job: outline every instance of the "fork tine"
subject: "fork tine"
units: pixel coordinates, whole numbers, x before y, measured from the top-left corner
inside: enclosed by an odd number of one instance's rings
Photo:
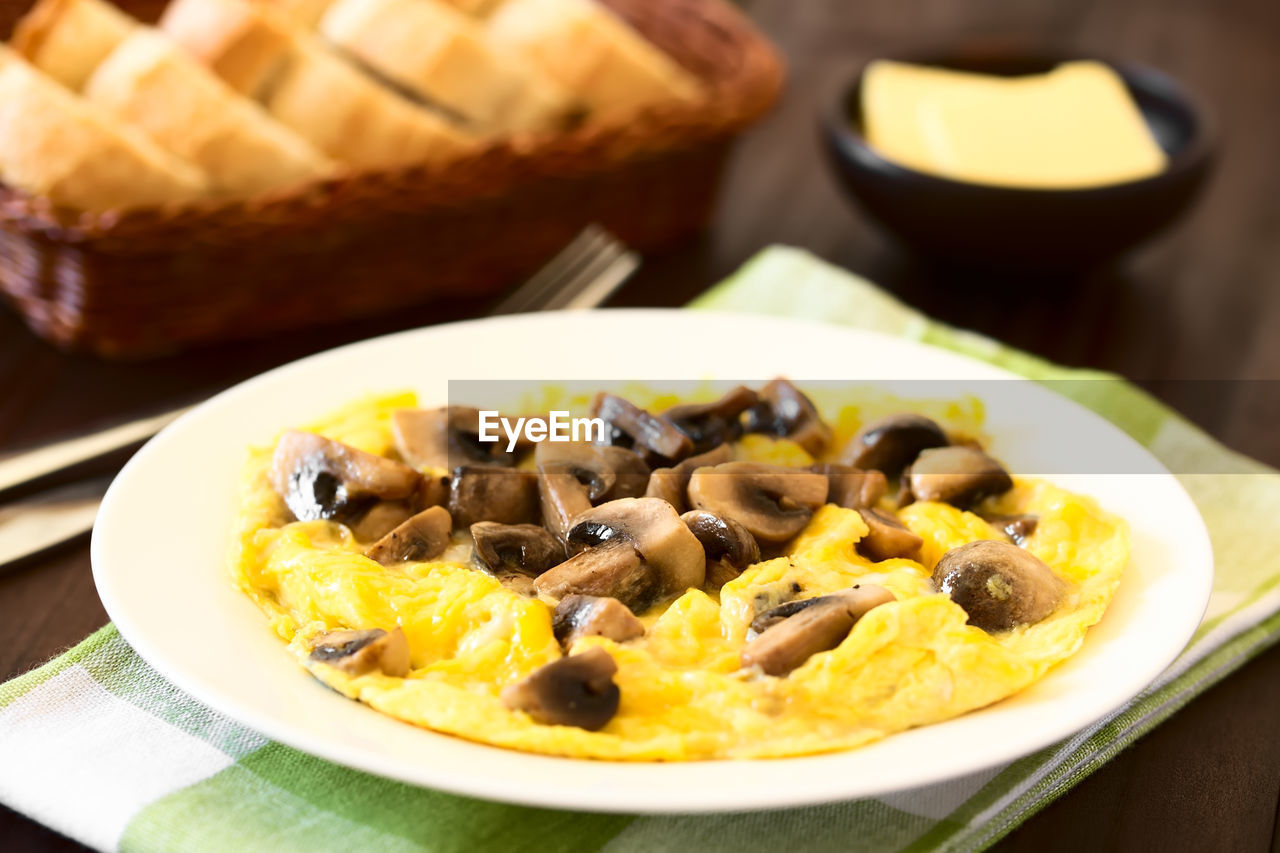
[[[515,295],[523,298],[517,304],[526,309],[534,307],[541,303],[549,293],[553,292],[573,277],[577,270],[592,257],[601,237],[594,227],[583,230],[569,245],[552,259],[545,267],[542,275],[536,275],[524,286],[518,289]]]
[[[588,259],[560,289],[550,295],[543,310],[556,310],[560,308],[565,300],[571,298],[612,263],[618,253],[612,246],[605,246]]]
[[[591,238],[584,246],[578,257],[564,269],[562,277],[552,286],[539,295],[538,301],[531,306],[531,310],[549,310],[557,300],[560,294],[573,287],[585,276],[590,275],[604,253],[608,252],[612,242],[603,230],[597,229],[590,234]]]
[[[623,250],[600,275],[586,284],[577,295],[557,307],[569,310],[579,310],[597,307],[610,297],[630,276],[638,267],[640,263],[639,256],[634,252]]]
[[[579,248],[577,256],[571,259],[561,270],[561,277],[536,296],[533,304],[528,306],[528,310],[547,310],[558,294],[569,287],[590,269],[602,252],[606,251],[611,243],[611,239],[599,226],[593,226],[588,230],[584,230],[584,234],[587,238]]]
[[[538,269],[534,274],[494,305],[489,313],[495,315],[500,314],[517,313],[523,309],[533,295],[541,292],[561,277],[569,261],[576,256],[579,249],[578,239],[569,244],[546,264]]]
[[[563,249],[524,283],[492,309],[491,315],[515,313],[534,309],[541,306],[549,296],[562,288],[565,283],[575,278],[579,269],[596,255],[602,245],[607,245],[609,239],[598,225],[588,225]]]
[[[616,242],[610,241],[587,267],[583,268],[575,278],[549,300],[545,310],[558,310],[572,308],[587,308],[597,306],[616,289],[638,262],[635,255]]]

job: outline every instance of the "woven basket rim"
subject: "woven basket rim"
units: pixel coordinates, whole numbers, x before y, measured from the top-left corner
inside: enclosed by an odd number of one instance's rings
[[[152,207],[90,212],[54,207],[49,200],[0,183],[0,225],[12,231],[65,243],[126,239],[132,234],[185,233],[213,229],[235,230],[237,223],[249,223],[260,229],[265,221],[277,221],[285,228],[316,217],[336,215],[353,200],[411,195],[415,209],[456,207],[500,196],[514,183],[526,181],[531,173],[550,180],[607,172],[615,162],[683,148],[734,135],[765,113],[774,104],[782,87],[783,61],[772,45],[740,11],[723,0],[647,0],[655,6],[662,4],[697,14],[700,22],[734,43],[740,60],[735,67],[718,69],[715,76],[700,75],[706,96],[694,103],[664,103],[633,114],[584,124],[565,133],[517,135],[499,140],[455,160],[370,170],[351,170],[248,198],[210,199]]]

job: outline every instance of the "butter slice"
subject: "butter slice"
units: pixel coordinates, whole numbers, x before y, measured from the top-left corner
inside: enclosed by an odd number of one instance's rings
[[[1101,62],[1081,61],[1065,63],[1045,74],[1003,77],[881,60],[871,63],[864,76],[862,93],[864,133],[870,145],[886,158],[919,171],[966,182],[1014,187],[1065,189],[1105,185],[1144,178],[1164,170],[1167,160],[1119,75]]]

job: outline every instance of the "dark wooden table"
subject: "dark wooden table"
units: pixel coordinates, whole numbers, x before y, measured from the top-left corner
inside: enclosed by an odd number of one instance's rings
[[[883,284],[907,301],[953,324],[973,328],[1064,363],[1103,367],[1146,382],[1231,447],[1280,465],[1280,395],[1266,391],[1280,368],[1280,79],[1280,4],[1273,0],[863,0],[759,0],[746,6],[789,56],[792,77],[783,105],[736,148],[713,226],[699,243],[647,263],[613,304],[679,306],[768,243],[800,245]],[[861,61],[899,48],[994,34],[1023,36],[1046,44],[1146,62],[1171,72],[1213,107],[1222,142],[1220,167],[1205,197],[1187,220],[1120,270],[1097,274],[1068,287],[1029,280],[998,298],[957,277],[921,268],[899,252],[841,199],[820,157],[814,121],[818,105]],[[1008,850],[1140,849],[1276,851],[1280,771],[1280,649],[1272,649],[1215,687],[1020,828],[1001,845]],[[371,334],[462,317],[482,307],[464,302],[370,322],[128,366],[60,354],[30,335],[14,317],[0,312],[0,451],[196,399],[281,362]],[[107,621],[91,581],[88,549],[82,542],[0,578],[0,680],[26,671]],[[0,849],[73,849],[68,840],[0,807]],[[2,22],[10,22],[27,0],[2,0]]]

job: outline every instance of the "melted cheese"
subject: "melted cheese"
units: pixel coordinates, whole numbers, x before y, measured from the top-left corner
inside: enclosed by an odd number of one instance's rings
[[[1028,188],[1079,188],[1135,180],[1163,171],[1167,160],[1117,72],[1094,60],[1066,63],[1046,74],[1002,77],[878,60],[868,67],[863,82],[863,123],[868,142],[888,159],[921,171],[966,182]]]

